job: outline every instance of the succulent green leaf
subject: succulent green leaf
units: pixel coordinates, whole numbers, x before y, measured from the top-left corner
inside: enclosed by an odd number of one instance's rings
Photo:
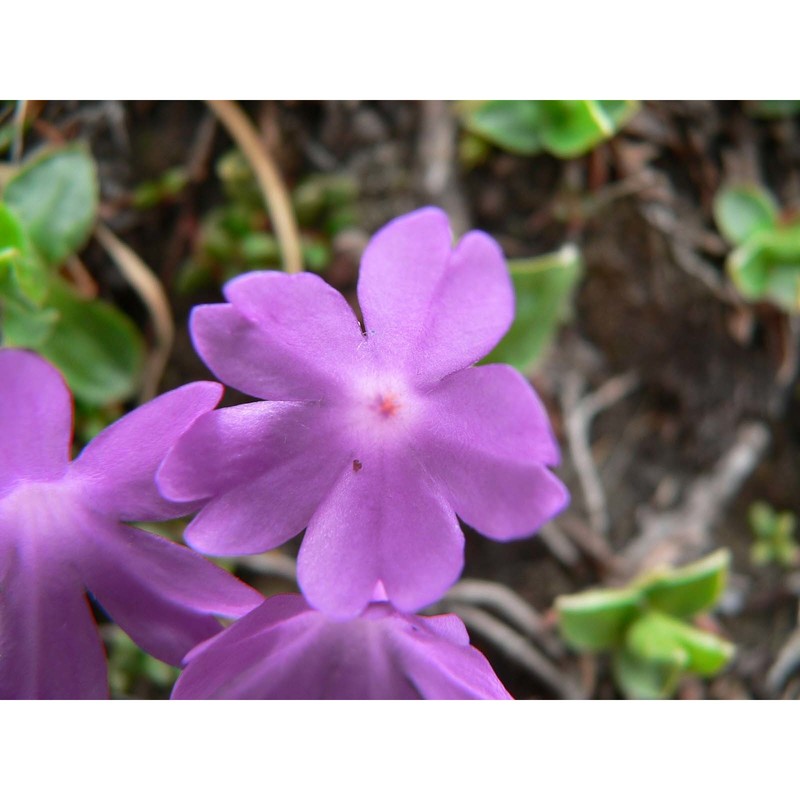
[[[582,155],[604,140],[614,135],[638,108],[638,103],[630,101],[555,100],[499,100],[468,106],[464,114],[467,129],[507,151],[522,155],[534,155],[543,149],[561,158],[572,158]]]
[[[46,308],[40,309],[26,301],[23,297],[7,295],[0,298],[0,342],[3,346],[25,348],[38,350],[52,334],[58,317],[56,310]]]
[[[560,158],[573,158],[584,154],[601,142],[613,136],[638,107],[633,101],[558,100],[560,101],[541,101],[543,121],[542,128],[542,143],[545,149]]]
[[[56,278],[52,285],[47,303],[59,312],[53,333],[38,350],[61,370],[77,399],[92,405],[102,405],[129,397],[136,390],[143,357],[143,345],[139,333],[129,318],[112,306],[101,300],[87,300],[80,298],[68,284]]]
[[[729,187],[718,192],[714,200],[713,209],[716,224],[726,239],[733,245],[742,245],[756,232],[776,227],[778,215],[778,207],[772,196],[762,187],[755,185],[742,185]]]
[[[483,137],[492,143],[510,152],[522,155],[534,155],[542,150],[541,134],[542,110],[540,101],[530,100],[494,100],[479,105],[466,111],[465,125],[470,131]]]
[[[639,592],[632,589],[599,589],[587,591],[579,594],[559,597],[555,604],[558,615],[561,634],[570,646],[579,651],[598,651],[615,647],[623,640],[627,626],[632,622],[639,612],[642,600]]]
[[[583,265],[580,252],[574,245],[568,245],[553,253],[535,258],[508,262],[516,296],[516,314],[513,324],[503,339],[486,359],[487,362],[507,362],[521,371],[529,370],[536,362],[556,332],[558,325],[567,314],[572,293],[583,272]]]
[[[9,294],[19,294],[35,305],[41,305],[47,293],[49,276],[45,266],[33,247],[24,228],[14,213],[6,206],[0,203],[0,295]]]
[[[790,226],[756,231],[746,242],[731,253],[727,262],[728,273],[739,291],[747,300],[767,299],[790,313],[800,313],[800,224]]]
[[[683,672],[684,654],[678,655],[674,661],[653,661],[641,659],[624,647],[614,653],[612,665],[615,682],[624,695],[629,699],[650,700],[669,698],[673,695]]]
[[[655,609],[682,618],[689,617],[713,606],[718,600],[724,589],[730,564],[730,551],[721,549],[698,561],[683,567],[658,573],[644,579],[641,589],[648,604]]]
[[[699,675],[706,676],[714,675],[729,662],[735,651],[732,644],[711,633],[699,629],[658,611],[649,611],[636,620],[627,631],[625,642],[627,650],[641,660],[679,665]]]
[[[58,265],[79,249],[87,240],[93,227],[98,205],[98,185],[95,165],[87,149],[81,145],[71,145],[46,152],[27,163],[9,182],[4,189],[3,200],[15,213],[26,229],[33,243],[49,265]]]

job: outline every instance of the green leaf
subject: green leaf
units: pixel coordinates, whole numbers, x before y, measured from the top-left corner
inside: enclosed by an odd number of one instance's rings
[[[34,249],[21,223],[7,206],[0,204],[0,295],[21,295],[36,306],[41,305],[48,291],[48,274],[45,266]]]
[[[748,521],[753,531],[757,537],[767,539],[773,537],[777,524],[777,516],[774,510],[766,503],[762,501],[757,501],[752,504],[748,510]]]
[[[637,615],[641,607],[641,596],[638,591],[630,589],[600,589],[587,591],[579,594],[558,597],[555,604],[562,636],[574,649],[581,651],[597,651],[612,648],[622,641],[627,627]]]
[[[53,309],[39,309],[27,302],[23,297],[3,296],[0,300],[0,342],[3,346],[36,349],[37,351],[52,334],[59,314]]]
[[[800,100],[762,100],[758,101],[751,101],[749,106],[750,112],[753,116],[766,119],[781,119],[790,117],[800,112]]]
[[[560,101],[541,101],[543,122],[541,132],[543,147],[560,158],[573,158],[584,154],[601,142],[611,137],[636,109],[638,105],[630,101],[558,100]]]
[[[483,137],[492,143],[510,152],[522,155],[532,155],[538,153],[542,148],[540,132],[542,116],[540,101],[526,100],[496,100],[480,104],[475,108],[470,108],[465,115],[465,125],[470,131]]]
[[[717,601],[724,589],[730,564],[730,551],[721,549],[698,561],[681,568],[669,570],[646,578],[640,586],[646,600],[650,606],[663,612],[679,617],[689,617],[705,609],[711,608]]]
[[[747,241],[753,234],[759,231],[773,228],[777,225],[778,211],[777,204],[771,195],[761,187],[756,185],[743,185],[726,188],[717,193],[714,200],[713,212],[716,224],[726,239],[733,245],[740,245]]]
[[[31,240],[49,265],[58,265],[79,249],[87,240],[93,227],[98,205],[98,184],[94,162],[86,148],[81,145],[71,145],[46,152],[25,165],[5,187],[3,200],[16,214],[26,228]]]
[[[556,332],[559,322],[565,317],[573,290],[582,274],[583,266],[579,250],[574,245],[567,245],[557,252],[536,258],[508,262],[516,296],[516,313],[514,321],[507,334],[485,361],[508,363],[522,371],[530,370]]]
[[[767,299],[790,313],[800,313],[800,224],[773,229],[756,231],[745,244],[733,251],[727,261],[728,272],[737,288],[746,299],[756,300]]]
[[[41,354],[60,368],[77,399],[93,405],[102,405],[129,397],[136,389],[143,357],[143,345],[138,331],[128,317],[102,300],[83,300],[63,281],[55,279],[47,303],[58,311],[59,317],[52,335],[40,349]]]
[[[683,671],[683,655],[677,657],[675,661],[648,661],[639,658],[625,647],[614,653],[612,665],[615,682],[623,694],[630,699],[649,700],[669,698],[674,694]]]
[[[702,676],[710,676],[715,674],[729,662],[735,651],[734,646],[721,638],[657,611],[650,611],[643,615],[631,625],[626,634],[625,643],[629,652],[641,660],[681,666],[686,669]]]

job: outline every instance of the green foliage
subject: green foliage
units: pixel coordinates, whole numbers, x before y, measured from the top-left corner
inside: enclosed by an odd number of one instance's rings
[[[773,197],[761,187],[754,185],[742,185],[732,187],[717,194],[714,200],[714,215],[718,227],[727,240],[737,246],[745,243],[749,237],[760,231],[775,228],[778,216],[778,208]]]
[[[646,575],[622,589],[594,589],[578,594],[557,598],[556,605],[561,633],[571,648],[586,652],[611,651],[614,677],[620,690],[628,697],[641,699],[669,697],[673,694],[682,676],[687,673],[711,677],[724,667],[734,655],[734,646],[719,637],[692,625],[689,620],[697,614],[711,609],[723,591],[730,563],[729,551],[720,550],[692,564],[679,568],[664,568]]]
[[[160,204],[174,199],[185,189],[189,182],[189,175],[184,167],[176,167],[167,170],[156,179],[139,184],[133,191],[132,200],[133,206],[140,209],[146,209],[154,207]]]
[[[584,271],[580,251],[574,245],[566,245],[556,252],[536,258],[509,261],[509,267],[516,294],[516,313],[514,321],[507,334],[485,361],[509,363],[523,372],[532,368],[552,339],[559,325],[568,314],[573,291]]]
[[[159,661],[141,650],[121,629],[111,625],[108,630],[109,670],[109,682],[112,698],[130,699],[155,696],[167,698],[179,674],[179,669]]]
[[[38,155],[22,166],[5,185],[0,206],[0,340],[3,345],[35,349],[60,369],[78,401],[97,406],[124,399],[134,392],[142,363],[143,345],[136,327],[124,314],[101,300],[80,298],[58,274],[58,267],[84,245],[94,225],[99,200],[95,166],[87,150],[79,145],[71,145]]]
[[[4,188],[3,201],[14,212],[25,227],[31,240],[47,263],[52,266],[58,266],[86,243],[93,227],[98,205],[98,186],[95,165],[86,148],[81,145],[71,145],[54,150],[48,150],[27,163]]]
[[[734,248],[728,257],[726,265],[729,275],[743,297],[749,300],[766,300],[791,313],[800,313],[800,220],[780,214],[773,197],[762,188],[749,184],[721,189],[714,201],[714,213],[717,226]]]
[[[42,355],[59,367],[76,397],[89,404],[100,406],[129,397],[135,390],[142,363],[143,352],[138,332],[129,318],[108,303],[98,299],[87,300],[79,297],[69,285],[60,279],[55,279],[51,284],[48,304],[59,314],[52,335],[38,348]]]
[[[581,156],[612,136],[628,121],[638,108],[636,101],[555,100],[497,100],[474,104],[468,103],[463,106],[463,122],[468,131],[478,135],[501,148],[520,155],[533,155],[543,151],[564,159]]]
[[[751,561],[757,565],[775,563],[784,568],[793,567],[797,562],[799,548],[794,536],[797,519],[791,511],[778,512],[763,502],[756,502],[749,508],[748,519],[756,540],[751,549]]]
[[[800,100],[759,100],[748,102],[749,113],[754,117],[766,119],[781,119],[788,118],[800,113]]]
[[[186,292],[218,285],[249,270],[280,269],[282,261],[279,244],[271,229],[260,192],[247,162],[235,149],[223,155],[217,162],[216,171],[222,185],[225,200],[207,213],[202,220],[192,255],[183,266],[178,281],[179,290]],[[311,270],[321,272],[329,266],[332,256],[332,239],[341,231],[357,225],[357,187],[349,177],[336,174],[311,174],[295,187],[292,196],[293,207],[301,229],[301,243],[304,265]]]

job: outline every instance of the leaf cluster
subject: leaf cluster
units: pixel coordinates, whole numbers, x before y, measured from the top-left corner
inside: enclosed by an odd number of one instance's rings
[[[280,268],[282,261],[279,243],[271,228],[262,197],[249,165],[238,150],[232,150],[220,157],[216,164],[216,172],[222,187],[224,199],[203,216],[192,254],[182,267],[178,283],[181,290],[186,292],[218,285],[248,271]],[[347,176],[335,174],[311,174],[296,186],[292,194],[292,206],[299,224],[304,231],[301,237],[304,264],[311,270],[320,272],[327,268],[332,258],[331,241],[338,232],[356,225],[357,186]],[[157,189],[166,181],[166,173],[164,179],[143,185],[139,190],[149,198],[159,196]]]
[[[462,109],[463,124],[468,131],[507,151],[520,155],[534,155],[544,151],[559,158],[568,159],[583,155],[618,132],[638,109],[637,101],[617,100],[496,100],[484,102],[463,104]]]
[[[125,314],[101,299],[82,297],[62,275],[59,269],[86,244],[96,221],[99,194],[95,163],[86,148],[78,143],[40,152],[12,174],[3,187],[0,197],[0,342],[5,346],[28,348],[38,352],[58,367],[78,400],[95,407],[125,399],[135,391],[143,356],[143,345],[137,329]]]
[[[664,568],[644,576],[623,588],[597,589],[558,598],[556,604],[561,634],[571,647],[581,652],[611,652],[614,678],[623,695],[635,699],[667,698],[673,695],[683,675],[713,676],[729,662],[734,653],[733,645],[717,636],[692,624],[693,617],[712,608],[724,590],[730,563],[730,551],[720,550],[696,562],[680,568]]]
[[[773,196],[762,187],[752,184],[742,184],[722,189],[714,199],[714,216],[718,227],[725,238],[734,248],[728,256],[726,265],[729,276],[743,297],[748,300],[766,300],[791,313],[800,313],[800,218],[781,213]]]
[[[797,519],[791,511],[777,512],[765,502],[756,502],[749,508],[748,519],[756,540],[751,549],[751,561],[757,565],[775,563],[782,567],[789,568],[795,564],[800,550],[794,536]]]
[[[580,251],[573,245],[566,245],[555,252],[529,259],[510,260],[508,264],[516,296],[516,312],[513,324],[503,339],[484,361],[489,363],[500,362],[509,364],[523,372],[529,371],[542,355],[555,334],[560,323],[569,315],[571,297],[583,273],[583,263]]]

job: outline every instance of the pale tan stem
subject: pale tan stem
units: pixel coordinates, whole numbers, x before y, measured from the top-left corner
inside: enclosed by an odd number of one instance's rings
[[[152,320],[155,340],[155,344],[147,360],[140,395],[140,402],[146,402],[156,396],[160,382],[167,364],[174,340],[175,329],[169,302],[163,286],[154,273],[147,265],[129,246],[124,243],[105,225],[98,223],[94,235],[115,263],[123,276],[139,296],[146,307]]]
[[[253,124],[238,105],[231,101],[223,100],[207,100],[207,104],[234,140],[249,163],[254,173],[264,198],[267,209],[270,213],[283,256],[284,270],[288,273],[298,273],[303,271],[302,253],[299,232],[292,208],[289,193],[278,170]]]

